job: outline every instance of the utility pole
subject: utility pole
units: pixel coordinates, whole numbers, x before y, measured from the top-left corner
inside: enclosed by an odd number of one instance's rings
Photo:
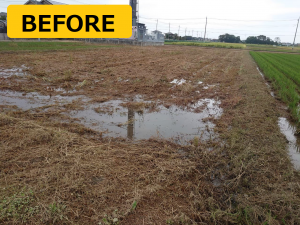
[[[205,43],[206,34],[207,22],[207,16],[206,18],[206,23],[205,28],[204,41]]]
[[[192,31],[192,38],[193,36],[193,29]]]
[[[170,32],[170,22],[169,24],[169,34]]]
[[[296,30],[294,39],[292,51],[294,49],[296,37],[297,36],[297,32],[299,23],[300,17],[299,17]]]
[[[178,39],[179,39],[180,27],[179,25],[178,34]]]
[[[158,20],[157,18],[156,30],[157,32],[158,26]]]
[[[185,30],[185,37],[186,35],[187,27]]]

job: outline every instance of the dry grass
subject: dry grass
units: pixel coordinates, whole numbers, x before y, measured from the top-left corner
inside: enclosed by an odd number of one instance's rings
[[[1,149],[5,150],[1,154],[2,187],[1,192],[8,196],[13,195],[6,189],[17,181],[17,187],[26,187],[33,192],[35,200],[29,207],[38,207],[39,212],[28,219],[36,224],[40,220],[44,222],[53,222],[53,218],[48,218],[48,209],[50,204],[57,203],[67,206],[62,217],[65,222],[69,220],[84,223],[88,221],[100,221],[108,215],[108,219],[117,208],[120,215],[118,219],[129,219],[132,213],[131,207],[134,202],[138,203],[135,214],[144,209],[143,204],[151,206],[148,201],[163,200],[162,204],[169,208],[168,199],[173,198],[173,210],[177,208],[176,201],[180,207],[176,210],[181,210],[181,206],[185,206],[184,213],[188,213],[189,200],[180,196],[188,195],[193,185],[189,178],[202,175],[196,168],[197,164],[186,158],[179,155],[177,150],[172,144],[154,141],[144,142],[134,145],[129,145],[125,143],[97,143],[86,140],[78,135],[67,132],[58,128],[44,127],[35,122],[9,117],[1,114],[1,128],[5,129],[9,135],[1,136]],[[167,215],[154,205],[152,205],[159,215],[173,217],[170,210]],[[209,160],[210,154],[205,151],[201,155]],[[2,217],[3,222],[18,218]],[[211,189],[213,184],[207,183],[207,188]],[[82,217],[82,215],[91,216],[91,218]],[[169,194],[167,190],[173,190]],[[188,182],[191,187],[187,188]],[[160,198],[165,195],[165,199]]]
[[[204,143],[196,138],[191,146],[180,146],[164,140],[152,139],[146,141],[132,142],[121,139],[103,139],[101,134],[72,123],[55,123],[41,112],[1,112],[0,117],[0,201],[1,208],[0,222],[4,224],[100,224],[198,224],[300,224],[300,183],[299,172],[294,171],[286,151],[286,142],[277,125],[278,116],[283,113],[277,107],[279,103],[266,92],[267,88],[257,71],[254,63],[247,52],[238,52],[227,50],[198,50],[176,47],[178,54],[168,54],[157,48],[131,48],[135,53],[143,55],[147,51],[146,61],[138,60],[133,64],[143,64],[141,68],[126,65],[126,60],[113,67],[110,63],[111,50],[107,50],[109,54],[89,52],[91,56],[101,54],[110,71],[104,74],[113,78],[96,85],[93,73],[104,68],[91,67],[93,71],[85,76],[86,66],[80,57],[85,57],[85,51],[82,56],[72,55],[72,66],[80,65],[73,74],[78,81],[90,80],[92,86],[83,86],[83,93],[99,101],[98,97],[110,90],[111,98],[117,98],[126,94],[131,95],[142,94],[155,101],[159,95],[166,105],[186,105],[203,97],[220,99],[224,110],[222,117],[215,121],[217,131],[220,137],[219,142]],[[168,80],[187,78],[193,82],[193,86],[171,89]],[[58,76],[55,72],[59,69],[66,71],[65,64],[57,62],[57,68],[44,68],[48,77]],[[118,84],[112,75],[118,71],[120,76],[136,80],[136,83]],[[208,84],[217,84],[214,88],[205,90],[202,86],[195,87],[199,79]],[[158,57],[154,66],[148,51],[154,51],[166,57]],[[140,110],[149,107],[145,102],[127,104]],[[143,74],[137,75],[144,68],[153,79],[151,85]],[[210,56],[208,60],[199,64],[202,56]],[[3,89],[9,87],[8,80],[1,85]],[[16,61],[21,63],[25,56],[20,55]],[[119,55],[125,50],[116,50],[114,54]],[[33,70],[41,70],[42,63]],[[73,85],[78,82],[63,80]],[[22,84],[27,87],[37,87],[30,84]],[[178,59],[190,56],[187,61]],[[194,90],[200,90],[200,94],[194,94]],[[152,74],[151,70],[155,70],[159,75]],[[81,104],[74,102],[72,108]],[[176,66],[171,59],[177,59]],[[177,96],[174,101],[171,95]],[[166,78],[161,79],[166,72]],[[14,213],[8,213],[10,208]],[[17,85],[10,88],[17,89]]]

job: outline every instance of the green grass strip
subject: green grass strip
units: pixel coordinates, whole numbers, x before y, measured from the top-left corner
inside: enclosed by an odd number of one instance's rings
[[[294,83],[290,78],[283,73],[275,66],[273,65],[276,65],[276,61],[266,57],[265,53],[251,52],[250,53],[251,55],[254,59],[258,65],[261,71],[263,72],[267,79],[271,81],[274,88],[277,92],[278,96],[286,103],[287,103],[292,115],[299,125],[300,119],[299,113],[298,110],[298,105],[300,98],[298,92],[299,86]]]

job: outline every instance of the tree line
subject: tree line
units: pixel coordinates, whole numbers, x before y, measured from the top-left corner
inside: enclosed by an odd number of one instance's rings
[[[230,34],[227,33],[219,36],[219,40],[220,42],[231,43],[238,43],[257,44],[275,45],[279,45],[281,42],[280,38],[278,37],[277,37],[273,40],[270,38],[264,35],[254,36],[250,36],[244,41],[243,42],[240,38],[240,36],[237,36]],[[203,38],[198,38],[190,36],[178,36],[178,34],[168,33],[166,33],[165,36],[166,39],[181,40],[203,40]]]
[[[280,38],[278,37],[276,37],[274,41],[268,37],[264,35],[260,35],[258,36],[249,36],[245,41],[245,43],[250,44],[261,44],[274,45],[278,45],[280,42]],[[227,34],[221,35],[219,36],[219,40],[220,42],[233,43],[241,43],[240,36],[237,36],[226,33]]]

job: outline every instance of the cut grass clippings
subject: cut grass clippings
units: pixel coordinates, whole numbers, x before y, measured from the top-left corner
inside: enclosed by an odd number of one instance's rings
[[[78,54],[72,53],[72,64],[69,52],[50,52],[8,54],[3,63],[8,68],[30,62],[32,74],[43,74],[48,80],[46,86],[72,68],[72,76],[64,81],[76,86],[85,80],[90,81],[80,88],[80,94],[90,96],[92,101],[99,102],[106,101],[100,96],[107,96],[111,99],[126,95],[131,96],[142,95],[155,100],[161,99],[167,104],[177,104],[181,106],[203,98],[219,98],[224,113],[220,119],[213,121],[220,139],[213,142],[204,142],[196,138],[193,144],[186,146],[177,145],[169,141],[155,138],[148,140],[133,142],[122,139],[102,138],[101,134],[74,123],[55,122],[44,112],[4,110],[0,114],[0,204],[5,210],[0,219],[1,224],[145,224],[300,224],[300,184],[299,172],[295,171],[286,150],[286,141],[280,132],[277,122],[281,112],[277,107],[277,100],[271,97],[248,52],[223,49],[188,48],[179,46],[169,46],[162,48],[141,48],[107,49],[103,51],[82,51]],[[45,81],[41,79],[15,84],[13,78],[4,80],[1,89],[18,90],[23,86],[27,88],[43,87]],[[189,80],[192,86],[185,89],[173,88],[169,81],[182,78]],[[209,85],[220,84],[207,90],[198,84],[199,79]],[[129,56],[140,56],[137,60],[129,62],[120,56],[125,54]],[[143,103],[129,105],[138,109],[148,106]],[[110,72],[102,73],[106,68],[110,68]],[[102,57],[101,62],[93,60]],[[82,106],[79,102],[73,106]],[[8,209],[14,213],[7,214]],[[86,61],[88,55],[92,59]]]

